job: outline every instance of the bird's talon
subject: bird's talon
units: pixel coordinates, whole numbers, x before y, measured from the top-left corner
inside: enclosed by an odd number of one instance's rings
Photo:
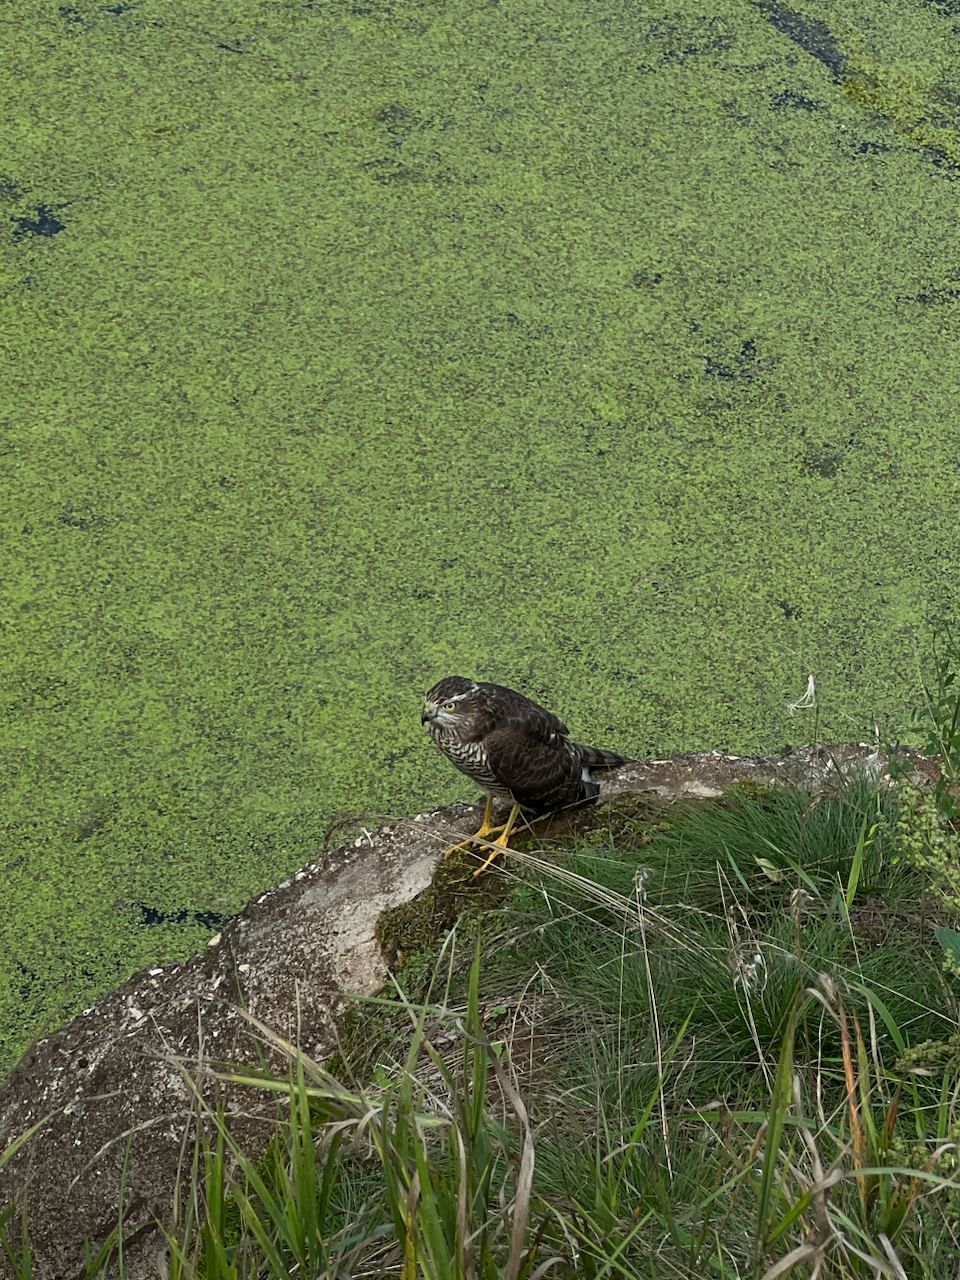
[[[500,849],[489,857],[477,868],[472,873],[471,878],[476,878],[488,871],[496,859]]]
[[[473,843],[474,837],[468,839],[447,848],[444,852],[443,856],[445,860],[450,858],[454,854],[470,847]]]
[[[496,825],[491,825],[493,796],[488,794],[480,827],[474,835],[448,848],[444,854],[444,859],[448,858],[456,852],[468,848],[477,843],[484,844],[493,836],[499,836],[507,829],[508,823]]]

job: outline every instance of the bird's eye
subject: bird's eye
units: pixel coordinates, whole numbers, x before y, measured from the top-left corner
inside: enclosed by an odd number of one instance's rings
[[[456,704],[453,702],[448,702],[443,705],[443,711],[451,712],[455,710]]]

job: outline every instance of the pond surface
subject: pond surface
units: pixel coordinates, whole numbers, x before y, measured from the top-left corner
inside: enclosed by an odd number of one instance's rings
[[[553,0],[229,0],[216,6],[156,0],[46,2],[8,14],[0,150],[3,509],[5,827],[0,854],[0,1064],[140,967],[185,957],[249,897],[313,857],[338,814],[406,813],[474,794],[427,743],[418,718],[421,692],[451,670],[504,681],[545,700],[585,739],[641,755],[710,748],[750,752],[812,737],[813,719],[786,713],[816,673],[820,737],[850,739],[899,728],[930,621],[956,613],[960,479],[960,4],[882,0],[851,5]]]

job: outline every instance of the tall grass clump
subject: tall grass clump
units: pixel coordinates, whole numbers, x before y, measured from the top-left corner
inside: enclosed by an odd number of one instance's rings
[[[520,1279],[531,1275],[537,1229],[532,1206],[533,1140],[525,1105],[505,1064],[481,1031],[479,951],[469,969],[466,1005],[456,1019],[460,1040],[456,1063],[445,1060],[426,1034],[427,1009],[399,1001],[410,1023],[403,1069],[388,1086],[364,1091],[347,1087],[294,1046],[251,1019],[268,1047],[285,1055],[290,1067],[287,1079],[262,1072],[225,1074],[222,1081],[283,1097],[286,1116],[265,1158],[253,1162],[232,1138],[227,1115],[205,1109],[215,1139],[198,1144],[175,1221],[167,1230],[171,1280],[228,1280],[255,1275],[273,1278],[395,1275],[404,1280],[464,1280],[468,1277]]]
[[[934,790],[938,811],[949,819],[956,819],[960,810],[960,640],[951,625],[941,624],[933,638],[929,674],[918,666],[920,696],[910,715],[911,734],[926,753],[937,758],[941,769]]]

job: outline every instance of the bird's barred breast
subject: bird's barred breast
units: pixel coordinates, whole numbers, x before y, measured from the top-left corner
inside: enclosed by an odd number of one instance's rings
[[[466,741],[441,734],[435,734],[434,739],[437,746],[456,768],[484,789],[489,791],[499,798],[506,800],[513,799],[508,791],[499,785],[488,764],[486,752],[481,741]]]

